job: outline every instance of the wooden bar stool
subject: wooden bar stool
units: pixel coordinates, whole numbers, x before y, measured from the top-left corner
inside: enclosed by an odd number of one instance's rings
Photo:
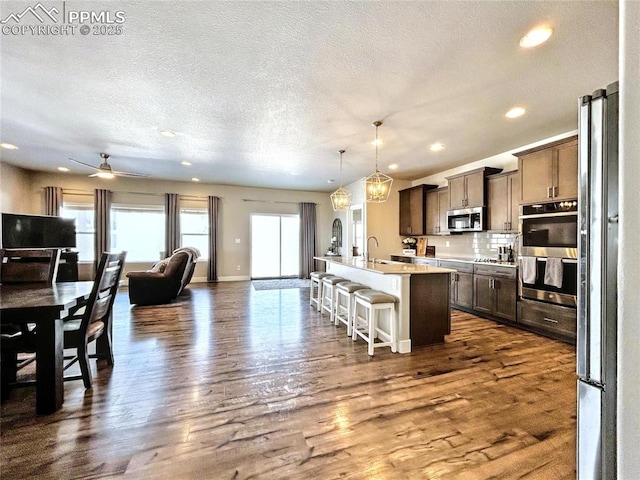
[[[354,292],[370,288],[359,283],[347,282],[338,283],[336,290],[335,311],[335,318],[334,322],[336,326],[341,322],[347,326],[347,335],[352,336],[353,313],[355,309]],[[346,304],[342,302],[344,298]]]
[[[311,283],[310,286],[310,305],[313,306],[315,305],[317,311],[320,311],[321,300],[322,296],[322,284],[321,282],[324,277],[331,276],[331,274],[324,272],[315,271],[310,274]]]
[[[392,352],[396,352],[397,348],[397,330],[395,310],[396,298],[391,295],[378,291],[369,289],[354,291],[355,307],[353,316],[352,339],[355,341],[359,335],[368,343],[368,355],[374,356],[374,348],[386,346],[390,346]],[[381,327],[380,320],[381,314],[388,312],[389,330],[385,330]],[[359,315],[359,306],[364,310],[363,315]],[[375,342],[376,337],[383,341]]]
[[[338,284],[342,282],[347,282],[347,280],[341,277],[335,276],[326,276],[321,280],[322,286],[320,309],[321,315],[325,311],[329,313],[332,324],[334,321],[336,289]]]

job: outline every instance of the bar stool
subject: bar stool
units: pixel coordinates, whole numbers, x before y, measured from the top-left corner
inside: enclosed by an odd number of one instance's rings
[[[309,302],[311,306],[315,305],[316,311],[320,311],[320,307],[322,295],[322,286],[321,281],[324,277],[331,276],[331,274],[324,272],[315,271],[310,274],[311,283],[310,286],[310,302]],[[314,296],[314,290],[317,293]]]
[[[354,292],[370,288],[359,283],[347,282],[338,283],[336,290],[335,311],[335,324],[336,326],[341,322],[347,326],[347,335],[351,336],[352,332],[353,314],[355,307]],[[346,305],[341,301],[346,298]]]
[[[396,352],[397,338],[397,331],[395,309],[396,298],[391,295],[378,291],[370,289],[356,291],[353,295],[355,300],[355,308],[353,316],[352,339],[355,341],[359,335],[368,343],[368,352],[369,356],[374,356],[374,348],[386,346],[390,346],[392,352]],[[379,322],[381,314],[388,311],[389,331],[383,330]],[[364,309],[364,314],[362,317],[358,312],[358,305]],[[376,338],[385,340],[375,343]]]
[[[338,283],[347,282],[347,280],[341,277],[335,276],[326,276],[321,280],[322,286],[320,309],[321,315],[326,310],[330,315],[330,321],[334,323],[335,302],[334,302],[336,295],[335,291]]]

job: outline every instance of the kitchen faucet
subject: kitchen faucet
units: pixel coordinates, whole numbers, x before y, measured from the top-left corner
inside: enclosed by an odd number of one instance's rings
[[[369,242],[372,238],[375,242],[376,247],[379,247],[379,243],[377,238],[375,236],[371,235],[372,236],[367,237],[366,246],[366,251],[364,254],[365,262],[369,263]]]

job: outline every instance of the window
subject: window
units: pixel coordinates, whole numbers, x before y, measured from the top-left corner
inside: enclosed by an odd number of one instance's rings
[[[180,247],[194,247],[199,250],[200,254],[199,260],[206,260],[209,256],[209,248],[208,244],[209,234],[209,226],[208,213],[206,208],[180,208]]]
[[[167,256],[165,249],[165,215],[163,206],[142,206],[112,205],[111,212],[111,250],[116,251],[127,251],[127,262],[154,262]]]
[[[86,262],[91,262],[95,260],[94,247],[95,232],[94,213],[94,208],[92,204],[86,203],[70,203],[64,202],[61,212],[62,217],[75,219],[76,233],[76,246],[79,256],[79,261]]]

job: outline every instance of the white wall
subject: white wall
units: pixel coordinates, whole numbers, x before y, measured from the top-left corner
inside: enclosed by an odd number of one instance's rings
[[[637,185],[640,174],[640,3],[636,0],[621,0],[620,5],[620,134],[620,192],[621,206],[620,215],[619,264],[618,395],[618,479],[640,479],[640,456],[637,451],[640,444],[640,377],[637,370],[640,365],[640,272],[637,265],[640,254],[639,228],[640,222],[640,190]]]
[[[93,192],[94,188],[107,188],[115,192],[131,192],[161,195],[165,193],[176,193],[188,196],[199,196],[205,198],[209,195],[221,197],[220,213],[219,276],[221,280],[250,278],[250,214],[255,213],[278,213],[285,214],[298,213],[298,202],[309,202],[317,204],[317,211],[319,254],[326,252],[330,245],[331,227],[334,215],[328,193],[301,191],[270,189],[144,179],[117,178],[112,180],[104,180],[78,175],[25,171],[20,175],[25,175],[29,180],[30,190],[27,196],[22,190],[19,198],[12,198],[10,206],[23,202],[29,213],[44,213],[44,186],[61,186],[64,190]],[[193,278],[206,277],[206,262],[201,262],[197,268]],[[137,270],[150,268],[150,263],[139,264],[128,263],[126,270]],[[6,189],[2,179],[2,190]],[[240,239],[240,243],[236,243],[234,239]]]

